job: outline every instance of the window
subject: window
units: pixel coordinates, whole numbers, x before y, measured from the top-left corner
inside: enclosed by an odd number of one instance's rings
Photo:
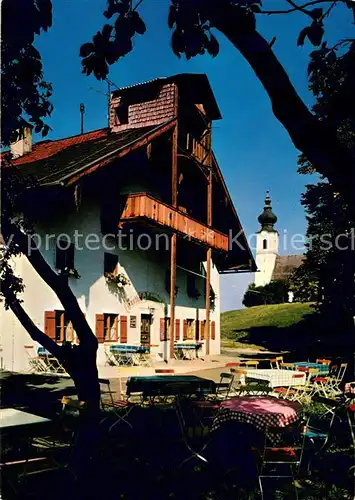
[[[58,241],[56,249],[56,263],[55,265],[58,270],[65,270],[69,271],[74,269],[74,245],[67,240],[63,239]]]
[[[265,238],[263,241],[263,249],[266,250],[267,248],[267,241]]]
[[[136,316],[130,316],[130,328],[136,328],[137,326],[137,320]]]
[[[186,334],[186,339],[189,340],[193,340],[195,336],[195,323],[194,319],[187,319],[186,322],[186,329],[187,327]]]
[[[187,274],[187,295],[192,298],[198,299],[199,298],[201,294],[200,293],[197,289],[196,286],[196,279],[194,275],[189,274],[188,276]]]
[[[64,311],[55,311],[55,342],[61,342],[66,341],[73,342],[75,333],[71,322],[66,316]]]
[[[104,314],[104,341],[108,342],[113,341],[117,341],[118,337],[118,315],[116,314]]]
[[[123,124],[128,124],[129,122],[129,107],[126,103],[121,103],[121,104],[117,106],[115,110],[116,114],[116,122],[118,125]]]
[[[118,273],[118,256],[110,253],[105,252],[104,255],[104,274],[108,273],[111,274],[117,275]]]

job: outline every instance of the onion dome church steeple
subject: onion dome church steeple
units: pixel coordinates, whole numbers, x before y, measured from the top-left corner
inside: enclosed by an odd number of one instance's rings
[[[277,217],[272,211],[270,192],[271,191],[267,190],[265,199],[265,203],[263,212],[259,215],[258,220],[261,225],[261,231],[266,231],[271,232],[275,231],[274,226],[274,224],[278,221]]]

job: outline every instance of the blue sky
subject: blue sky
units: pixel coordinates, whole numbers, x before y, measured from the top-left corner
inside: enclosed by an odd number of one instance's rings
[[[270,189],[275,213],[279,216],[277,228],[282,235],[286,231],[288,235],[305,232],[306,223],[303,209],[300,203],[300,196],[310,178],[296,174],[297,152],[284,129],[274,117],[266,93],[245,60],[219,32],[214,33],[220,42],[220,54],[214,59],[207,55],[197,57],[189,61],[179,59],[172,53],[170,45],[170,31],[167,25],[168,0],[144,0],[140,8],[140,12],[147,25],[146,35],[136,37],[133,52],[111,67],[109,78],[119,86],[129,85],[157,77],[183,72],[207,73],[221,111],[223,119],[214,123],[213,132],[213,147],[244,228],[247,234],[253,234],[258,228],[257,217],[262,209],[266,189]],[[54,89],[53,101],[54,110],[49,123],[53,130],[47,138],[54,139],[80,133],[80,119],[79,106],[82,101],[85,105],[85,131],[107,126],[107,86],[93,77],[85,77],[81,72],[79,49],[81,44],[91,40],[92,35],[104,25],[106,19],[102,16],[107,0],[53,0],[53,25],[51,29],[37,38],[36,44],[42,55],[45,79],[53,83]],[[274,51],[286,69],[296,89],[308,105],[312,105],[312,96],[308,90],[307,75],[308,54],[312,48],[307,43],[301,48],[296,46],[297,37],[300,31],[309,21],[300,13],[284,16],[257,16],[257,28],[268,41],[276,36]],[[241,298],[252,276],[243,274],[221,277],[221,301],[222,311],[241,307]],[[346,7],[339,7],[327,26],[327,39],[331,42],[345,37],[350,28],[350,17]],[[285,0],[264,0],[264,9],[275,10],[285,7]],[[280,250],[285,254],[295,252],[289,247]]]

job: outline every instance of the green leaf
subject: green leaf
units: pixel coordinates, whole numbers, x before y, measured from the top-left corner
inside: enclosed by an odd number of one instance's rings
[[[175,29],[172,35],[172,49],[175,55],[180,58],[181,57],[180,53],[184,52],[185,47],[184,46],[184,37],[181,31],[176,29]]]
[[[169,9],[168,20],[168,25],[170,29],[172,29],[176,21],[176,7],[173,5],[171,5]]]
[[[304,44],[305,39],[308,34],[309,28],[308,26],[301,31],[297,40],[297,46],[303,46]]]
[[[317,20],[322,17],[323,13],[323,9],[321,8],[316,8],[311,11],[310,12],[310,16],[315,20]]]
[[[146,31],[146,26],[144,22],[140,16],[137,11],[133,11],[131,16],[132,18],[133,26],[135,30],[136,33],[140,34],[144,34]]]
[[[80,56],[82,57],[86,57],[90,55],[95,50],[94,45],[93,43],[84,43],[80,48]]]
[[[323,25],[317,22],[313,22],[311,26],[309,28],[307,34],[308,38],[310,41],[314,46],[318,46],[321,44],[324,32]]]
[[[218,55],[219,51],[219,43],[212,33],[210,36],[210,38],[206,46],[207,50],[212,57],[216,57]]]

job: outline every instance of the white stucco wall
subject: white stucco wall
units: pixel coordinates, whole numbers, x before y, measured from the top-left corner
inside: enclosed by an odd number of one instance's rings
[[[59,222],[47,224],[37,228],[37,232],[42,236],[41,253],[53,268],[55,264],[55,238],[61,233],[73,236],[76,229],[83,236],[78,240],[79,246],[75,251],[75,266],[81,277],[78,279],[69,277],[70,285],[90,325],[95,333],[96,314],[105,313],[112,313],[128,316],[128,344],[140,344],[140,314],[149,314],[151,308],[155,308],[151,330],[151,343],[160,346],[152,349],[153,354],[162,356],[164,351],[168,352],[166,342],[160,342],[160,319],[169,314],[169,296],[165,289],[165,279],[166,265],[161,263],[155,252],[135,250],[121,250],[111,239],[112,249],[106,250],[91,236],[91,248],[96,243],[97,249],[89,249],[83,244],[88,234],[102,236],[100,225],[100,214],[98,205],[90,201],[90,205],[83,203],[78,212],[63,216]],[[16,265],[16,271],[22,276],[25,286],[23,297],[23,305],[34,322],[39,328],[44,329],[44,312],[63,308],[56,295],[37,274],[25,258],[20,258]],[[0,341],[1,346],[0,361],[5,369],[19,371],[28,369],[28,361],[24,346],[35,344],[10,311],[5,311],[0,303],[0,320],[1,324]],[[137,297],[137,292],[153,292],[163,299],[166,305],[153,301],[141,301],[131,308],[109,291],[104,276],[104,254],[105,250],[118,255],[120,271],[126,274],[131,283],[126,289],[130,298]],[[187,296],[187,272],[177,268],[177,284],[179,292],[176,298],[175,318],[180,319],[180,336],[182,340],[183,319],[205,319],[204,289],[206,280],[196,277],[196,287],[202,295],[196,300]],[[210,341],[210,354],[218,354],[220,350],[220,300],[219,277],[217,270],[213,265],[211,283],[216,295],[216,307],[211,313],[211,320],[216,322],[216,338]],[[98,365],[104,365],[106,361],[104,346],[100,344],[98,356]],[[129,315],[137,316],[137,328],[130,328]],[[45,243],[45,235],[47,235],[47,247]],[[50,239],[48,235],[56,235]]]
[[[255,273],[255,286],[263,286],[267,284],[271,281],[272,275],[275,265],[278,250],[279,236],[277,231],[268,231],[262,230],[257,235],[256,260],[256,264],[259,271]],[[264,241],[266,241],[266,250],[264,247]]]

